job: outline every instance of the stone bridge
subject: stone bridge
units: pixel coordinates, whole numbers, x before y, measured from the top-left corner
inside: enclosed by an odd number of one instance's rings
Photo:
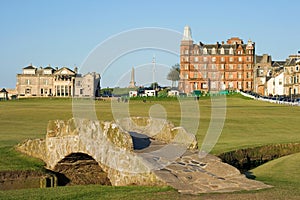
[[[184,128],[175,126],[166,120],[160,119],[137,117],[133,117],[111,122],[95,121],[84,119],[71,119],[67,121],[60,120],[50,121],[47,128],[46,139],[30,139],[25,141],[17,146],[17,150],[44,161],[47,169],[57,172],[72,181],[71,174],[76,177],[73,184],[89,183],[93,183],[120,186],[129,185],[168,185],[176,188],[179,192],[188,193],[222,192],[259,189],[269,187],[263,183],[245,178],[237,169],[227,164],[221,162],[217,157],[210,155],[200,158],[197,149],[197,142],[194,135],[187,133]],[[87,173],[91,174],[89,176],[83,175]],[[100,181],[92,182],[98,178]],[[76,169],[83,165],[80,170]]]

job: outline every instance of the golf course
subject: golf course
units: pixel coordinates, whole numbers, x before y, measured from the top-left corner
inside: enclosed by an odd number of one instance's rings
[[[50,188],[39,188],[15,190],[0,190],[0,199],[300,199],[300,170],[299,166],[300,158],[300,151],[271,161],[252,169],[248,172],[252,177],[274,187],[257,191],[246,191],[231,193],[221,193],[194,195],[183,195],[169,187],[127,186],[123,187],[92,185],[65,186]],[[231,151],[276,144],[300,143],[299,121],[300,117],[300,106],[289,106],[258,101],[246,98],[239,94],[234,94],[226,97],[226,115],[223,129],[218,141],[210,153],[216,155]],[[0,171],[42,171],[44,165],[42,161],[23,155],[15,150],[15,146],[26,139],[45,138],[48,121],[58,119],[67,120],[73,117],[72,106],[72,99],[62,98],[33,98],[31,99],[20,99],[12,101],[0,101]],[[175,98],[170,99],[153,99],[145,101],[138,99],[127,102],[119,102],[119,104],[129,106],[130,116],[149,116],[149,111],[153,105],[158,105],[164,108],[168,120],[179,126],[181,121],[181,103]],[[190,120],[200,124],[196,136],[200,148],[210,124],[212,112],[212,102],[210,97],[203,97],[196,101],[199,105],[200,118],[194,118],[192,114]],[[99,120],[110,121],[114,119],[111,106],[111,101],[107,99],[103,101],[95,101],[95,110]]]

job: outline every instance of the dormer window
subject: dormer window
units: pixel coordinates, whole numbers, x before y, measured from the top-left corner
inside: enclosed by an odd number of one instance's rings
[[[223,47],[222,47],[220,51],[220,54],[225,54],[225,51]]]
[[[203,54],[207,54],[207,48],[203,48]]]
[[[233,52],[233,48],[231,47],[229,50],[229,54],[231,54],[232,56]]]
[[[217,49],[213,48],[212,47],[211,54],[216,54],[216,50]]]

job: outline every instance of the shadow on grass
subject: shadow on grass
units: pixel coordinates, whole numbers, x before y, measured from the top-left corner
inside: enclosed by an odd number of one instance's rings
[[[255,180],[256,178],[256,176],[252,173],[253,172],[248,171],[244,172],[245,176],[249,179],[251,179]]]

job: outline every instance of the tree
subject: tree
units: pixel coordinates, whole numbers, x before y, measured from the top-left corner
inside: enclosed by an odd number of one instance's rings
[[[180,66],[178,63],[173,66],[172,67],[170,70],[170,71],[167,76],[167,79],[172,81],[172,87],[176,87],[176,82],[180,80],[180,75],[179,77],[180,71]]]
[[[156,90],[159,86],[157,82],[153,82],[155,83],[151,83],[150,88],[153,88],[151,89]]]

